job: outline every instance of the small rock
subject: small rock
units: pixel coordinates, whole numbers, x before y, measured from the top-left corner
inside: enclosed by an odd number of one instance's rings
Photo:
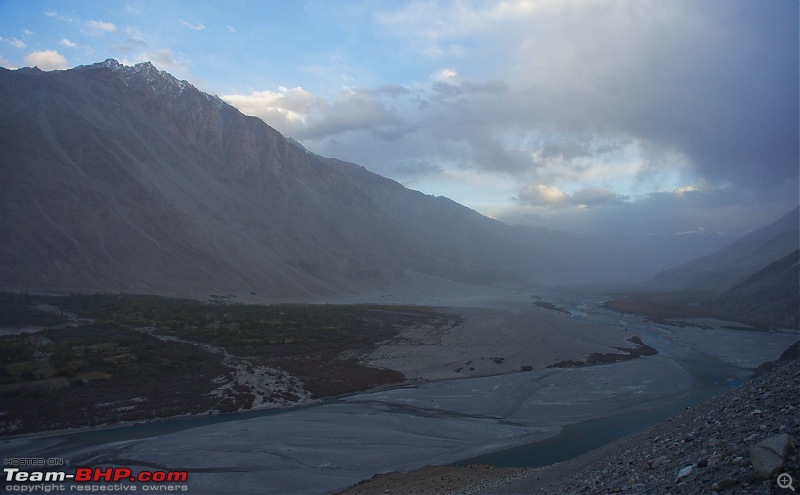
[[[738,484],[738,480],[730,478],[726,478],[716,482],[712,485],[712,489],[718,492],[720,492],[733,487]]]
[[[650,460],[647,461],[648,466],[652,469],[654,469],[668,462],[669,461],[668,457],[664,456],[660,456],[660,457]]]
[[[708,465],[712,465],[716,464],[721,461],[724,457],[724,456],[720,454],[716,454],[711,456],[708,458]]]
[[[677,480],[680,480],[690,475],[694,470],[695,465],[689,465],[680,470],[677,477]]]
[[[755,410],[751,411],[750,416],[758,415],[762,414],[763,411],[759,409],[753,409]]]
[[[790,448],[793,444],[793,438],[786,434],[779,434],[768,438],[751,447],[750,450],[750,455],[754,470],[757,476],[763,479],[769,479],[780,470],[783,466]]]
[[[762,424],[758,426],[758,430],[762,432],[767,432],[769,429],[767,425],[763,424]]]
[[[739,456],[737,456],[730,462],[735,465],[744,465],[746,462],[743,457]]]

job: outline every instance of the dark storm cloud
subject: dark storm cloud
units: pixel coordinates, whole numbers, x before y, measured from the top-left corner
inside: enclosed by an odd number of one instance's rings
[[[590,130],[628,134],[661,148],[686,154],[699,176],[715,183],[730,183],[749,188],[768,189],[787,181],[798,182],[798,2],[780,0],[763,2],[708,0],[700,1],[663,2],[649,10],[633,3],[615,3],[616,13],[598,12],[595,20],[587,17],[559,18],[565,34],[556,34],[541,41],[523,53],[541,57],[542,44],[557,54],[560,47],[574,59],[565,61],[554,58],[527,65],[528,71],[540,66],[551,70],[546,76],[532,78],[530,106],[534,112],[566,133]],[[525,75],[518,75],[518,81],[525,82]]]
[[[692,44],[683,51],[677,47],[665,63],[674,63],[660,86],[663,99],[652,93],[631,122],[640,124],[649,139],[674,145],[690,156],[700,176],[715,181],[727,181],[740,185],[770,188],[787,180],[798,181],[798,3],[793,1],[771,1],[767,2],[699,2],[698,7],[712,23],[707,28],[707,34],[699,33]]]

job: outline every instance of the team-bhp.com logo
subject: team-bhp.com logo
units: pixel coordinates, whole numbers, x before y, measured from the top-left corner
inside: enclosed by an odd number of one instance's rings
[[[130,468],[124,467],[76,467],[74,473],[69,473],[62,471],[27,471],[17,467],[5,467],[3,471],[6,484],[5,492],[34,493],[42,493],[72,491],[88,491],[92,492],[119,491],[187,491],[188,471],[134,471]]]

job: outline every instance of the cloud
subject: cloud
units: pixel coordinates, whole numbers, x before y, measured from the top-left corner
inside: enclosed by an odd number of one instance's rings
[[[523,188],[518,195],[518,200],[527,205],[536,206],[559,207],[575,206],[584,207],[595,207],[619,205],[630,199],[630,197],[617,194],[605,188],[593,186],[581,189],[571,194],[566,194],[554,186],[549,186],[542,184],[535,184]]]
[[[56,11],[45,11],[43,15],[66,22],[86,26],[89,30],[89,34],[103,33],[101,32],[110,33],[117,32],[118,28],[116,25],[110,22],[99,20],[84,20],[74,16],[62,14]]]
[[[54,50],[46,50],[44,51],[36,51],[31,53],[25,57],[25,63],[32,67],[35,66],[44,71],[59,70],[68,68],[68,63],[65,57]]]
[[[0,37],[0,41],[4,41],[16,48],[25,48],[26,46],[25,42],[16,38],[8,38]]]
[[[59,41],[60,45],[68,47],[73,48],[78,46],[78,44],[69,40],[65,38],[64,38]]]
[[[306,114],[312,113],[314,108],[325,104],[320,97],[315,96],[301,87],[289,88],[282,87],[276,92],[267,90],[263,91],[254,91],[247,95],[227,95],[222,97],[225,101],[234,106],[247,115],[257,116],[283,133],[292,136],[297,136],[302,133],[306,125]]]
[[[570,198],[571,202],[580,206],[593,207],[617,205],[631,198],[628,196],[621,195],[601,187],[588,187],[579,190],[572,194]]]
[[[96,20],[90,20],[85,23],[90,29],[97,31],[108,32],[116,32],[119,30],[115,24],[108,22]]]
[[[536,184],[525,188],[520,192],[519,197],[520,201],[528,204],[537,205],[557,206],[568,202],[569,196],[564,193],[554,186],[547,186],[543,184]]]
[[[548,135],[560,140],[589,136],[604,142],[634,142],[638,166],[627,168],[641,181],[666,176],[664,168],[672,168],[674,176],[690,173],[702,179],[770,194],[777,186],[785,195],[797,190],[798,121],[797,2],[770,2],[767,6],[746,1],[704,1],[644,2],[631,0],[545,0],[539,1],[507,1],[487,4],[464,1],[413,1],[375,14],[375,19],[391,35],[408,39],[413,51],[459,44],[463,50],[464,65],[477,75],[484,67],[501,76],[502,88],[488,96],[467,88],[457,57],[431,76],[431,84],[438,101],[426,96],[424,104],[450,114],[449,118],[430,111],[422,117],[440,120],[469,119],[446,138],[489,136],[474,142],[476,147],[492,140],[510,156],[519,156],[511,151],[546,152]],[[471,160],[480,153],[466,145],[463,165],[511,170],[518,175],[525,166],[535,175],[545,159],[553,176],[557,175],[556,159],[560,159],[566,174],[609,165],[599,149],[579,150],[582,156],[544,154],[526,165]],[[509,149],[506,134],[527,135],[517,150]],[[482,82],[473,76],[473,85]]]
[[[184,57],[175,55],[170,49],[158,49],[156,50],[148,51],[140,54],[139,57],[142,61],[150,61],[161,70],[165,70],[171,72],[181,73],[186,69],[188,62]]]
[[[284,133],[300,139],[321,139],[350,131],[368,131],[376,135],[394,131],[402,127],[402,121],[384,105],[380,98],[380,94],[398,94],[397,88],[388,88],[384,91],[373,91],[353,89],[344,90],[331,102],[300,87],[290,88],[281,87],[277,92],[269,91],[255,91],[248,95],[227,95],[222,98],[245,114],[257,116]]]
[[[195,24],[193,24],[181,19],[179,19],[180,24],[191,30],[199,31],[207,29],[205,25],[201,23]]]
[[[235,28],[234,27],[230,25],[226,25],[226,30],[230,33],[235,33],[237,32]]]

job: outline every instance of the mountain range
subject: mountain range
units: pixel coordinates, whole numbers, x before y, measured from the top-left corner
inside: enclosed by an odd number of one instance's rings
[[[627,272],[629,278],[657,271],[658,263],[644,250],[611,240],[599,240],[551,230],[506,225],[448,199],[419,193],[355,164],[316,155],[257,118],[245,116],[234,107],[147,63],[125,66],[112,60],[64,71],[43,72],[35,68],[0,71],[0,165],[3,169],[0,227],[0,288],[10,290],[43,290],[85,292],[114,291],[192,296],[251,293],[270,298],[298,298],[385,290],[416,274],[470,284],[511,284],[519,286],[606,280]],[[690,250],[672,249],[673,257],[660,259],[660,269],[688,260]],[[720,247],[720,239],[712,239],[703,245]]]
[[[246,117],[230,105],[146,63],[130,67],[110,61],[65,71],[43,72],[36,69],[0,70],[0,141],[0,161],[4,168],[0,252],[0,279],[6,288],[88,291],[152,292],[188,295],[247,291],[277,297],[356,292],[389,286],[411,271],[463,282],[490,283],[502,278],[513,279],[532,273],[509,250],[523,255],[521,243],[489,247],[488,242],[509,227],[446,199],[427,196],[406,189],[396,183],[342,163],[325,161],[285,138],[258,118]]]

